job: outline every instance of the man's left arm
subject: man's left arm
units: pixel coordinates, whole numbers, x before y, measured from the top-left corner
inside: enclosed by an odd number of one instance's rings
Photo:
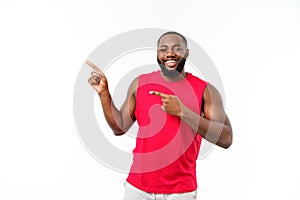
[[[224,148],[228,148],[232,143],[232,129],[231,124],[227,115],[224,109],[221,96],[215,87],[209,85],[204,89],[203,100],[203,105],[202,109],[203,109],[204,116],[199,116],[199,114],[195,113],[185,106],[186,105],[181,104],[181,112],[178,116],[184,121],[196,131],[204,138],[210,142]]]
[[[224,148],[228,148],[232,143],[232,128],[228,117],[225,112],[220,94],[212,85],[208,85],[205,89],[203,95],[203,105],[202,107],[204,115],[200,117],[200,114],[196,113],[191,110],[180,101],[176,96],[172,95],[165,94],[155,91],[151,91],[150,94],[159,95],[162,99],[162,109],[170,114],[178,117],[190,126],[193,130],[197,132],[204,138],[210,142]]]

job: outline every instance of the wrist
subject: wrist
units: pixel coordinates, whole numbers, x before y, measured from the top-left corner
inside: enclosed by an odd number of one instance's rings
[[[110,96],[110,94],[108,90],[107,91],[103,91],[98,93],[98,96],[101,98],[105,98]]]
[[[184,105],[182,104],[180,107],[180,111],[178,115],[179,118],[182,119],[185,117],[188,110],[188,108]]]

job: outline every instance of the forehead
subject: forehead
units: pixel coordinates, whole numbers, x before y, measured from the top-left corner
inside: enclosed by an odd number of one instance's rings
[[[160,46],[164,45],[168,45],[166,46],[177,44],[184,45],[183,39],[178,35],[176,34],[169,34],[165,35],[162,37],[161,38],[158,45]]]

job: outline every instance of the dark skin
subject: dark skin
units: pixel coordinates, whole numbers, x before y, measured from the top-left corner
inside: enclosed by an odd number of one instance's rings
[[[162,93],[159,91],[150,91],[148,95],[156,95],[162,98],[162,109],[169,114],[178,117],[190,126],[195,131],[208,141],[224,148],[230,147],[232,143],[232,128],[228,117],[224,109],[221,96],[215,87],[209,84],[208,84],[203,93],[202,109],[203,115],[194,112],[184,105],[177,96]],[[136,102],[136,92],[138,84],[138,79],[133,80],[129,88],[125,101],[119,111],[114,104],[109,91],[107,79],[102,71],[90,61],[85,62],[94,70],[91,74],[91,76],[88,81],[94,89],[99,95],[106,120],[115,135],[123,135],[132,125],[136,121],[134,114]],[[168,70],[175,70],[180,59],[188,57],[189,51],[186,46],[181,37],[175,34],[169,34],[162,37],[158,44],[157,58],[166,66]],[[161,73],[161,76],[168,81],[178,81],[185,78],[184,68],[176,77],[169,77]]]

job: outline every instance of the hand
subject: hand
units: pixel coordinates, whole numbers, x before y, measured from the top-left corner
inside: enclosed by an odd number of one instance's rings
[[[162,107],[161,105],[162,110],[163,110],[168,113],[175,116],[180,117],[182,113],[182,108],[183,104],[181,102],[178,98],[177,96],[165,94],[157,91],[149,91],[149,94],[157,95],[157,96],[161,97],[162,103]]]
[[[86,61],[86,65],[87,63],[94,71],[91,72],[91,76],[88,80],[88,81],[93,88],[94,88],[96,92],[100,95],[106,92],[108,92],[108,83],[106,78],[103,72],[95,65],[89,61]]]

